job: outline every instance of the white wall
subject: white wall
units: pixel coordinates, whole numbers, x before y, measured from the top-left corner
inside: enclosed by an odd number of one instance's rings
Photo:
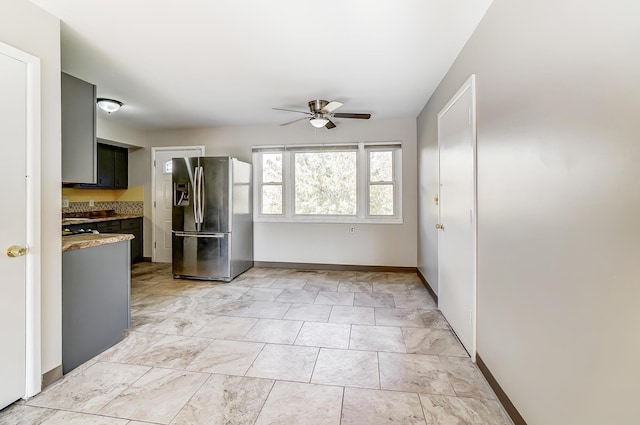
[[[640,260],[640,121],[637,116],[640,110],[640,48],[639,3],[630,1],[564,0],[534,2],[522,0],[495,0],[469,42],[418,118],[420,173],[420,266],[434,286],[437,258],[432,200],[437,188],[436,115],[472,72],[477,74],[478,124],[478,352],[529,425],[606,424],[627,425],[639,423],[640,367],[637,362],[640,351]]]
[[[403,142],[403,204],[404,225],[356,225],[356,234],[349,234],[347,224],[337,224],[255,223],[254,252],[256,261],[401,266],[415,267],[417,263],[416,254],[417,239],[416,138],[416,126],[415,119],[372,120],[366,121],[342,120],[334,130],[316,130],[304,122],[284,127],[276,125],[214,128],[149,132],[148,137],[148,147],[205,145],[206,155],[229,155],[251,162],[251,147],[255,145],[275,144],[328,143],[399,140]],[[136,167],[148,170],[145,188],[145,215],[149,221],[151,216],[150,169],[150,149],[141,150],[130,155],[130,162],[135,161]],[[151,256],[151,226],[145,226],[145,256]],[[283,114],[283,122],[291,117]]]
[[[0,5],[0,41],[24,51],[41,59],[41,195],[42,214],[41,218],[42,298],[42,372],[45,373],[61,364],[61,239],[60,227],[61,207],[60,203],[61,183],[61,152],[60,71],[60,27],[59,20],[26,0],[1,0]]]
[[[98,110],[98,114],[96,128],[97,137],[124,144],[137,147],[145,147],[147,142],[146,132],[117,124],[111,120],[109,115],[105,112]]]

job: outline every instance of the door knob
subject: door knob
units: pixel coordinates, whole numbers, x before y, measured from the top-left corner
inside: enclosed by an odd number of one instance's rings
[[[435,228],[440,230],[444,230],[444,225],[439,223],[435,225]]]
[[[18,257],[26,255],[27,251],[27,248],[18,246],[16,245],[12,245],[14,246],[10,246],[7,250],[7,256],[10,257]]]

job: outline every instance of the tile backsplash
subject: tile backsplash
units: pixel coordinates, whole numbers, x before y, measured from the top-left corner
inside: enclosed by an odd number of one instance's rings
[[[143,201],[95,201],[94,206],[89,206],[89,202],[70,202],[68,207],[62,208],[62,213],[97,211],[108,210],[114,210],[118,214],[122,214],[143,215]]]

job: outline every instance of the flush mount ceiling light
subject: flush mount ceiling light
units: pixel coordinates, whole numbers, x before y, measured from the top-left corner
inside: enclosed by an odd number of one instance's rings
[[[99,107],[105,111],[110,114],[110,113],[118,111],[123,104],[122,102],[116,100],[104,98],[98,98],[97,100],[97,104]]]
[[[316,127],[317,128],[321,128],[325,126],[329,121],[329,119],[322,117],[314,117],[309,120],[312,126]]]

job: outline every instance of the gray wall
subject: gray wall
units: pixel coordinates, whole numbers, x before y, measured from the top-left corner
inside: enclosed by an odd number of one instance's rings
[[[434,228],[437,211],[432,200],[437,190],[437,114],[471,73],[477,74],[478,160],[478,352],[529,425],[604,424],[636,424],[640,415],[640,367],[637,362],[640,351],[640,186],[640,82],[640,5],[634,1],[557,0],[553,1],[495,0],[477,29],[418,118],[419,196],[419,265],[432,285],[437,286],[437,237]]]

